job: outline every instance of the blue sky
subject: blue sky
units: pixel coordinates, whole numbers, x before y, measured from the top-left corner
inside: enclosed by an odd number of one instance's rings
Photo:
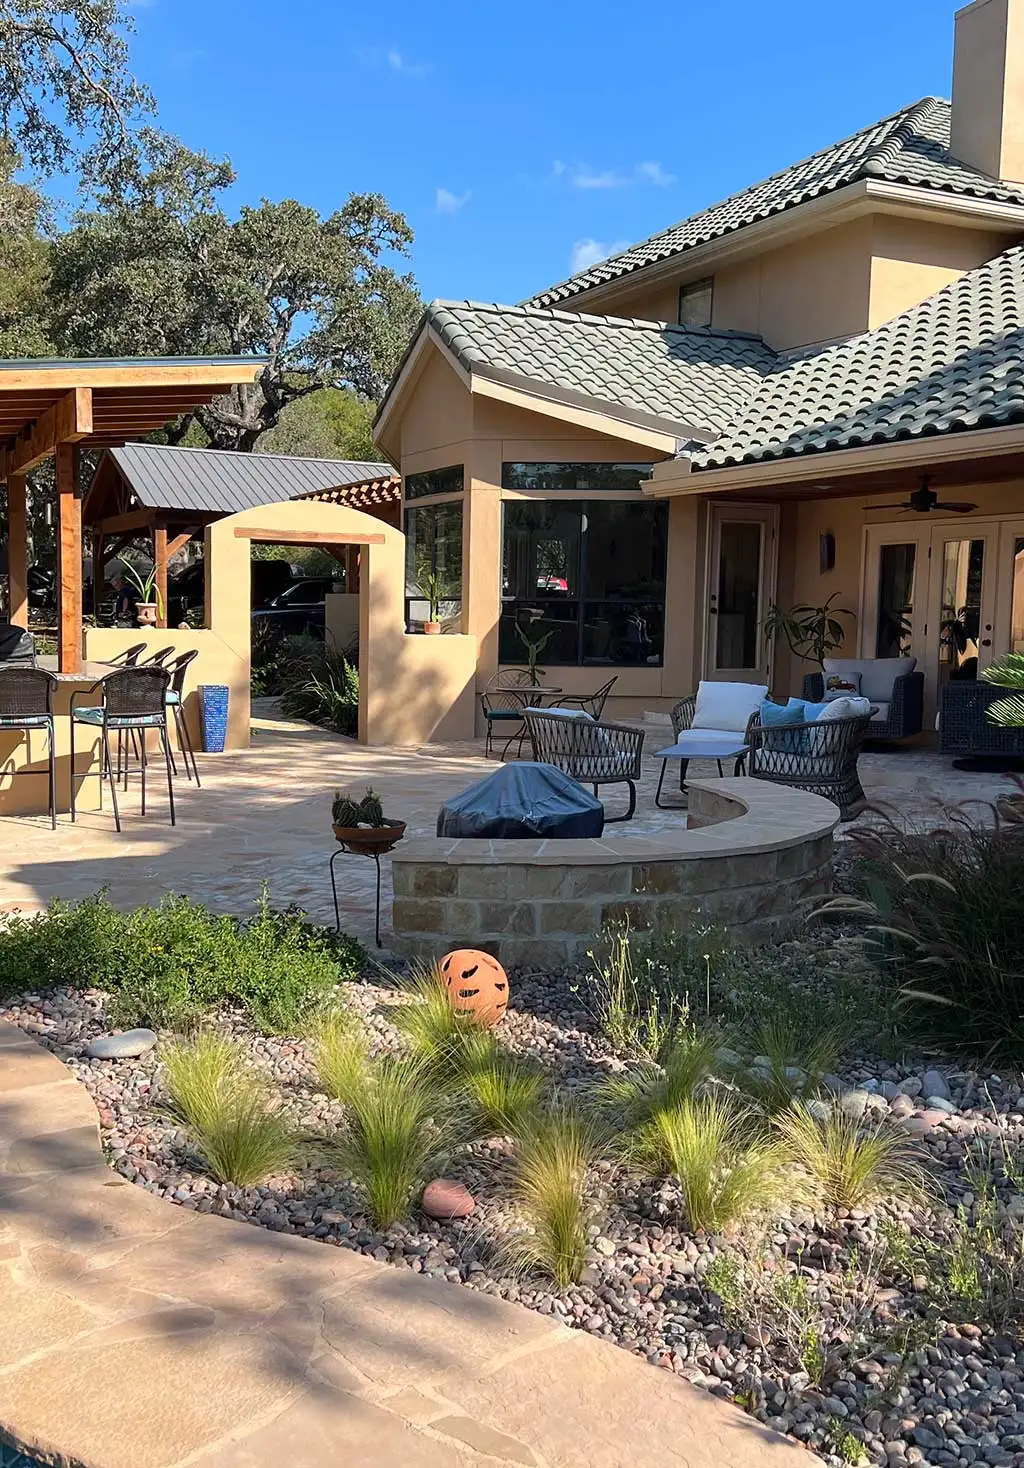
[[[572,268],[635,241],[930,92],[949,96],[955,0],[822,0],[640,1],[629,6],[602,0],[517,0],[500,4],[438,0],[355,6],[334,0],[131,0],[137,19],[133,64],[157,95],[161,124],[191,145],[231,159],[238,174],[234,203],[292,196],[328,214],[352,191],[378,191],[407,215],[416,233],[411,265],[424,295],[514,302],[571,273]]]

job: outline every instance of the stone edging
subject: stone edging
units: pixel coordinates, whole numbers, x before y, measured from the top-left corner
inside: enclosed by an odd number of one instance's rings
[[[610,1345],[512,1303],[375,1262],[354,1252],[176,1207],[117,1177],[102,1162],[92,1099],[61,1063],[13,1026],[0,1024],[0,1408],[0,1438],[48,1463],[73,1463],[94,1468],[281,1468],[473,1468],[505,1463],[537,1468],[662,1468],[677,1461],[693,1468],[808,1468],[808,1453],[726,1404]]]
[[[692,825],[645,833],[612,828],[600,839],[534,841],[415,838],[395,849],[392,859],[395,948],[408,955],[432,958],[452,946],[480,946],[496,953],[505,964],[560,965],[584,956],[604,922],[626,919],[641,929],[659,921],[688,925],[698,912],[752,941],[764,941],[790,925],[801,900],[825,889],[839,809],[822,797],[757,780],[735,779],[688,781]]]

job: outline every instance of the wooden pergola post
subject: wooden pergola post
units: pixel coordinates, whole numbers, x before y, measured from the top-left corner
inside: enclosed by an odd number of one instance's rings
[[[27,481],[25,474],[10,474],[7,483],[8,515],[8,597],[10,622],[27,629],[29,616],[27,575],[28,565]]]
[[[155,592],[157,604],[157,627],[167,628],[167,581],[168,541],[166,524],[153,524],[153,554],[155,577]]]
[[[58,670],[67,673],[81,673],[83,668],[82,644],[83,632],[82,609],[82,588],[83,572],[82,547],[81,494],[79,480],[79,450],[77,444],[64,442],[57,445],[55,458],[58,511]]]

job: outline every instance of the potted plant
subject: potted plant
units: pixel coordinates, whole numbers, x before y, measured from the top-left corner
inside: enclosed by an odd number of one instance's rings
[[[787,610],[772,602],[764,621],[763,630],[766,641],[785,641],[794,655],[802,660],[814,662],[822,670],[826,656],[843,645],[846,631],[838,618],[856,616],[848,609],[833,607],[837,592],[818,607],[799,603]]]
[[[136,617],[139,625],[156,625],[163,612],[159,591],[156,586],[156,567],[144,579],[134,566],[123,559],[119,562],[123,568],[125,578],[139,594],[139,600],[136,606]]]
[[[517,621],[515,625],[516,633],[526,650],[528,671],[531,687],[535,688],[539,687],[539,679],[546,676],[544,670],[538,667],[538,658],[555,634],[557,628],[553,628],[535,638],[531,639],[521,624]]]
[[[372,788],[368,788],[362,800],[356,800],[346,792],[336,791],[332,806],[332,824],[336,840],[348,849],[370,855],[390,850],[405,833],[406,823],[385,818],[380,797]]]
[[[428,602],[428,618],[423,624],[423,633],[436,636],[442,632],[441,611],[442,603],[452,598],[454,588],[440,572],[428,570],[420,574],[415,588],[416,594]]]

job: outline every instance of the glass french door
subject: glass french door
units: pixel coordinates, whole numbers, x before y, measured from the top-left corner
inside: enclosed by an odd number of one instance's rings
[[[915,655],[926,680],[926,722],[931,723],[947,681],[973,678],[1008,650],[1024,651],[1024,519],[1005,521],[966,518],[954,520],[929,519],[929,524],[874,525],[867,528],[860,655],[875,658]]]
[[[710,505],[709,549],[707,578],[708,598],[705,632],[704,675],[707,679],[743,682],[770,682],[771,652],[760,628],[774,594],[778,511],[776,506]]]

